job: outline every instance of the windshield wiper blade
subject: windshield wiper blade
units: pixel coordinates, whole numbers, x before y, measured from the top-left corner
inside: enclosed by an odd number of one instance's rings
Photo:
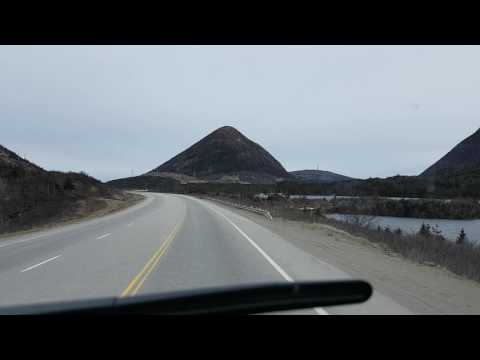
[[[320,307],[343,305],[365,302],[371,297],[373,291],[370,284],[361,280],[343,280],[339,281],[302,282],[241,286],[223,288],[213,288],[153,295],[146,295],[127,298],[109,298],[37,305],[0,308],[0,314],[56,314],[60,315],[91,314],[183,315],[199,315],[218,314],[235,315],[252,314]]]

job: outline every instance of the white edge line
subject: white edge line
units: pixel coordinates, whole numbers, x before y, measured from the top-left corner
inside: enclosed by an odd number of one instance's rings
[[[56,259],[60,257],[62,255],[57,255],[57,256],[50,258],[39,263],[24,269],[20,272],[25,272],[33,269],[46,263]]]
[[[107,237],[111,235],[111,233],[107,233],[105,234],[100,236],[95,239],[98,240],[99,240]]]
[[[294,281],[276,262],[262,249],[246,234],[232,221],[227,217],[223,214],[212,208],[213,211],[220,215],[226,220],[242,235],[253,245],[272,266],[281,274],[283,278],[289,282],[294,282]]]
[[[242,235],[249,241],[272,266],[282,275],[283,278],[289,282],[295,282],[275,261],[262,249],[246,234],[231,220],[226,216],[215,209],[207,205],[209,208],[221,216],[227,221]],[[314,308],[315,312],[319,315],[328,315],[328,312],[322,308],[318,307]]]
[[[315,309],[314,307],[314,311],[319,315],[329,315],[329,313],[327,311],[320,307],[316,307]]]

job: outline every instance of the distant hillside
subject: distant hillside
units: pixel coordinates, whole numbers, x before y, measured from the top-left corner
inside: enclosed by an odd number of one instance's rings
[[[200,180],[227,182],[272,183],[290,178],[290,176],[280,163],[261,146],[249,139],[233,127],[224,126],[211,133],[187,149],[163,164],[144,175],[150,176],[170,174],[182,174]]]
[[[105,204],[104,199],[124,200],[123,193],[108,187],[97,180],[84,174],[47,171],[21,158],[16,154],[0,145],[0,233],[25,229],[35,226],[44,224],[50,221],[71,218],[102,208]]]
[[[310,183],[288,182],[279,183],[277,186],[278,191],[294,194],[317,194],[321,195],[332,194],[350,196],[373,196],[396,197],[433,198],[473,198],[480,199],[480,171],[474,171],[470,172],[445,176],[397,176],[385,178],[371,178],[363,180],[350,180],[331,183]]]
[[[439,160],[423,172],[420,176],[435,176],[450,175],[475,171],[480,171],[480,129],[459,143],[444,156]]]
[[[295,177],[295,178],[302,182],[309,183],[331,183],[340,181],[353,180],[353,178],[331,172],[327,171],[319,170],[300,170],[298,171],[293,171],[289,173]]]
[[[134,190],[142,190],[147,189],[153,191],[173,193],[177,192],[182,193],[182,188],[180,182],[173,178],[155,176],[151,176],[141,175],[143,176],[128,177],[114,180],[107,182],[107,185],[117,188],[121,189]]]
[[[2,170],[9,168],[22,168],[26,171],[30,171],[35,172],[40,171],[44,171],[43,169],[32,163],[27,160],[20,157],[15,153],[4,147],[0,144],[0,175]]]

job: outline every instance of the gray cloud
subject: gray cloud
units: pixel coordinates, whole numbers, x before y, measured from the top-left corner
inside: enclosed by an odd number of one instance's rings
[[[357,177],[418,174],[461,140],[478,128],[480,111],[477,100],[480,89],[480,47],[476,46],[17,46],[0,46],[0,142],[48,169],[85,171],[103,180],[130,175],[131,168],[138,174],[157,166],[219,126],[232,125],[268,150],[289,170],[317,167]]]

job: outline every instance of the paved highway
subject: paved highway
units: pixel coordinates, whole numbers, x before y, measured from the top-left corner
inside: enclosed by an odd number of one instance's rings
[[[344,279],[350,276],[295,247],[289,242],[238,213],[212,202],[181,195],[145,193],[146,200],[131,208],[100,218],[58,228],[0,240],[0,306],[115,296],[129,297],[137,295],[205,287],[302,280]],[[294,313],[309,314],[409,314],[408,310],[382,294],[376,292],[366,304],[302,310]]]

